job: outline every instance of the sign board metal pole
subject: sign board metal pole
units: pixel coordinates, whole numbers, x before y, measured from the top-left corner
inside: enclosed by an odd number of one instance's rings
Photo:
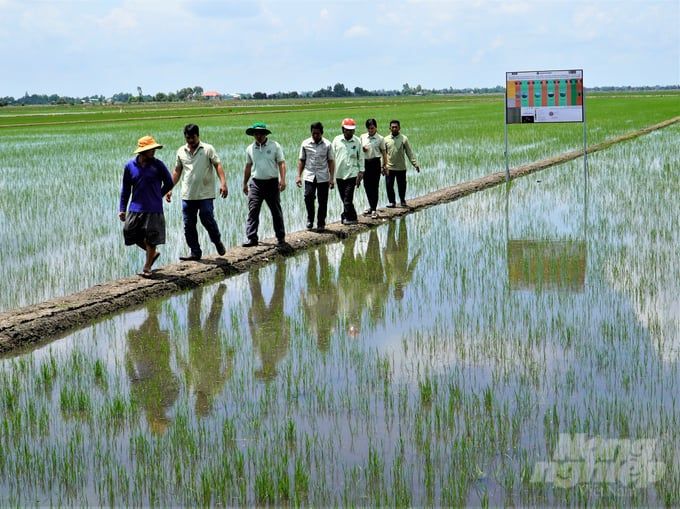
[[[506,118],[505,125],[505,169],[506,183],[510,181],[509,164],[508,141],[508,136],[507,113],[507,108],[504,108]]]

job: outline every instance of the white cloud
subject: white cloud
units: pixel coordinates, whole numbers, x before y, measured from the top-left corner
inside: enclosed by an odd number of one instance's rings
[[[362,25],[355,25],[347,29],[344,33],[345,38],[360,38],[368,36],[370,32],[368,28]]]

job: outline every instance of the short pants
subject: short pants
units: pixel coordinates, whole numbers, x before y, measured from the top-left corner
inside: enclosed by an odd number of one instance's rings
[[[155,246],[165,243],[165,221],[163,213],[131,212],[127,212],[123,232],[125,245],[136,245],[143,246],[147,244]]]

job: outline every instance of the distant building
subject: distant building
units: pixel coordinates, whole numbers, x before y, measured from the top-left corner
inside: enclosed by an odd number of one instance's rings
[[[215,100],[220,99],[222,98],[222,94],[220,92],[216,91],[206,91],[202,94],[204,98],[211,100]]]

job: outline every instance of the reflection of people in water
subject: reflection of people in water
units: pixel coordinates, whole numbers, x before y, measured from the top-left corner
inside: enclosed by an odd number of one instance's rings
[[[357,235],[344,242],[342,256],[339,264],[337,289],[339,296],[339,313],[343,329],[350,337],[357,337],[361,329],[361,316],[366,303],[365,301],[367,288],[362,260],[356,254]],[[371,233],[376,232],[372,229]]]
[[[384,317],[385,305],[388,289],[385,280],[385,274],[381,257],[379,236],[376,229],[372,229],[368,234],[368,239],[365,253],[362,257],[356,253],[357,236],[345,242],[339,268],[338,283],[340,315],[344,321],[343,327],[350,337],[359,337],[362,329],[362,315],[367,310],[369,322],[373,325],[377,324]]]
[[[210,414],[214,397],[218,394],[231,375],[233,364],[233,352],[228,351],[225,360],[219,327],[223,306],[223,297],[227,286],[221,283],[215,293],[205,324],[201,322],[202,301],[205,288],[200,287],[193,292],[189,301],[188,316],[189,339],[188,343],[189,355],[189,363],[186,367],[188,381],[194,392],[196,399],[195,406],[197,414],[204,416]]]
[[[128,351],[126,355],[126,370],[130,380],[132,397],[145,409],[147,421],[152,432],[158,434],[164,433],[169,422],[166,412],[175,402],[179,393],[179,380],[170,367],[170,346],[168,333],[160,329],[158,317],[160,303],[152,301],[147,308],[148,315],[145,321],[138,329],[132,330],[128,333]]]
[[[394,295],[397,300],[402,300],[405,286],[411,281],[420,253],[420,249],[409,262],[408,234],[405,219],[400,219],[399,224],[398,236],[396,232],[397,227],[394,221],[389,223],[386,245],[384,249],[384,254],[385,266],[388,284],[393,287]]]
[[[330,337],[336,322],[338,302],[337,290],[327,254],[327,249],[325,245],[314,252],[310,250],[307,274],[307,284],[306,295],[302,294],[302,306],[306,316],[306,322],[314,328],[317,335],[317,346],[323,353],[327,352],[330,345]]]
[[[290,338],[290,320],[284,313],[284,298],[286,274],[286,264],[280,260],[276,265],[274,288],[269,305],[266,304],[262,291],[260,279],[260,269],[249,272],[249,282],[252,299],[251,306],[248,317],[250,330],[254,348],[259,351],[261,362],[261,367],[255,374],[256,378],[266,381],[271,381],[276,377],[277,371],[276,367],[279,361],[287,354]]]

